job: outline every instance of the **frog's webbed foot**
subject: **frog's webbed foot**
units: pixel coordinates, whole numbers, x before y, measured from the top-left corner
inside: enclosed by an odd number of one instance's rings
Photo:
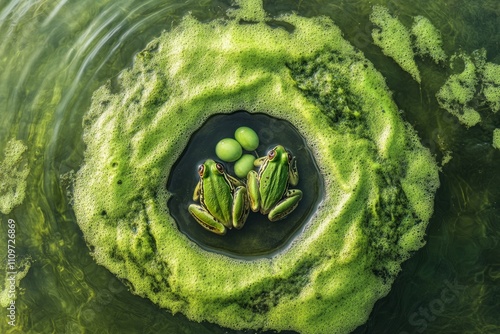
[[[200,225],[209,231],[223,236],[226,232],[226,227],[221,223],[216,220],[206,209],[199,205],[191,204],[188,208],[189,212]]]
[[[268,219],[271,221],[276,221],[284,218],[294,210],[297,206],[303,195],[302,191],[297,189],[290,189],[285,193],[285,197],[274,206],[271,210],[268,215]]]
[[[254,165],[255,167],[259,167],[265,162],[268,157],[267,156],[263,156],[263,157],[258,158],[254,160]]]

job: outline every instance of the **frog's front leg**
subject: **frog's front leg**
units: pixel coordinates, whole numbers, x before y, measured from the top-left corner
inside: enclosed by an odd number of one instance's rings
[[[248,216],[249,212],[249,203],[247,195],[247,189],[243,186],[238,186],[234,192],[234,196],[232,208],[232,225],[237,229],[241,229],[244,225]]]
[[[200,225],[206,229],[212,232],[223,236],[226,232],[226,227],[221,223],[216,220],[206,209],[199,205],[191,204],[188,208],[189,212]]]
[[[276,221],[284,218],[294,210],[297,206],[303,195],[302,191],[297,189],[289,189],[285,194],[283,199],[276,204],[270,211],[267,218],[271,221]]]
[[[263,157],[258,158],[254,160],[254,165],[255,167],[259,167],[264,164],[264,163],[268,158],[267,156],[263,156]]]
[[[257,172],[256,172],[252,170],[247,174],[247,188],[249,203],[250,207],[253,212],[255,212],[259,211],[260,205],[259,181]]]
[[[192,197],[194,201],[198,201],[200,197],[201,186],[201,182],[198,182],[196,185],[196,186],[193,193],[193,197]]]

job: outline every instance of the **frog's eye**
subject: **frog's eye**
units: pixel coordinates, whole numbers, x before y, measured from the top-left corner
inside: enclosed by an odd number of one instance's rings
[[[288,161],[291,162],[293,158],[292,154],[289,152],[287,152],[288,157]]]
[[[276,155],[276,152],[274,149],[268,152],[268,157],[271,161]]]
[[[205,168],[205,167],[203,164],[199,166],[198,169],[198,173],[200,177],[203,177],[204,172]]]
[[[224,166],[220,163],[216,163],[216,167],[217,169],[221,174],[224,173]]]

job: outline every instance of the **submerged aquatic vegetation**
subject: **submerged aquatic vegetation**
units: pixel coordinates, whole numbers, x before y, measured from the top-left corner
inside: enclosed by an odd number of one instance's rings
[[[439,183],[435,161],[408,124],[403,121],[382,76],[364,56],[343,39],[340,30],[326,17],[306,18],[293,14],[275,18],[293,29],[293,33],[267,24],[260,2],[244,1],[239,10],[232,11],[229,19],[202,23],[190,16],[185,17],[178,27],[151,42],[138,56],[133,67],[123,72],[117,85],[106,84],[95,92],[92,105],[84,121],[85,160],[75,180],[74,209],[80,226],[96,260],[129,284],[132,291],[174,312],[181,312],[193,320],[214,322],[226,327],[281,330],[290,329],[305,333],[339,333],[351,331],[366,320],[376,300],[388,293],[402,262],[423,245],[425,230],[433,210],[433,197]],[[298,128],[313,152],[325,183],[325,198],[305,228],[287,248],[269,258],[250,259],[236,258],[204,250],[179,231],[166,204],[172,195],[165,190],[170,171],[194,132],[213,114],[237,111],[259,112],[287,120]]]

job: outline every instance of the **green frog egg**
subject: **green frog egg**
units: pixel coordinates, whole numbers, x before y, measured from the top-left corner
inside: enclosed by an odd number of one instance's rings
[[[242,148],[240,144],[235,139],[229,138],[224,138],[218,142],[215,148],[216,154],[220,159],[226,162],[233,162],[237,160],[241,157],[242,153]]]
[[[240,159],[235,162],[234,169],[236,175],[240,178],[245,178],[250,170],[252,170],[254,166],[255,157],[253,155],[249,154],[244,154]]]
[[[259,140],[258,136],[254,130],[248,127],[240,127],[235,131],[235,135],[234,135],[236,139],[244,149],[248,151],[252,151],[256,149],[257,148],[259,144]]]

